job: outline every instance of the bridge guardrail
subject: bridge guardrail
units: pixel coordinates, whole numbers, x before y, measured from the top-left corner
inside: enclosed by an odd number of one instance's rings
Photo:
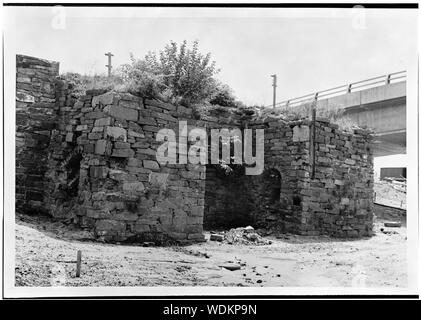
[[[401,71],[393,73],[363,80],[344,85],[321,91],[309,94],[296,98],[285,100],[275,104],[275,107],[293,107],[316,100],[325,99],[349,93],[355,92],[388,84],[405,81],[406,79],[406,71]],[[273,107],[273,105],[269,105],[268,107]]]

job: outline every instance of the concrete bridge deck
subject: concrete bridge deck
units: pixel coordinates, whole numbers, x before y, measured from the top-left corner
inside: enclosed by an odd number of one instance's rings
[[[374,153],[375,157],[406,153],[406,77],[404,71],[384,76],[373,78],[342,86],[308,95],[298,98],[281,102],[275,106],[288,106],[292,107],[316,99],[318,107],[327,107],[331,106],[345,108],[344,114],[361,126],[365,126],[374,130],[376,135]]]

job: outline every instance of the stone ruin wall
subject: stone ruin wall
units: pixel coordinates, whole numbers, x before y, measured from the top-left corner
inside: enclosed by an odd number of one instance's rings
[[[305,189],[301,191],[302,197],[302,213],[303,231],[307,234],[316,234],[320,233],[337,237],[355,237],[368,236],[372,234],[373,220],[373,157],[371,143],[372,137],[369,131],[360,129],[354,129],[352,134],[340,130],[337,125],[325,122],[320,122],[316,125],[315,140],[315,173],[313,178],[309,177],[304,185]]]
[[[268,224],[276,224],[281,231],[297,233],[305,235],[318,235],[323,234],[338,237],[359,237],[371,235],[373,219],[373,161],[370,132],[365,130],[354,130],[354,134],[341,131],[336,124],[330,123],[324,119],[320,118],[315,121],[315,130],[313,134],[311,121],[307,120],[285,123],[278,120],[270,120],[265,123],[265,169],[276,169],[280,174],[280,196],[278,201],[274,201],[273,197],[272,180],[264,174],[254,179],[254,192],[252,196],[257,194],[256,206],[258,221],[264,226]]]
[[[217,179],[210,182],[214,193],[206,203],[213,205],[205,208],[205,225],[212,213],[215,217],[209,227],[226,226],[234,226],[236,221],[243,225],[250,224],[257,227],[307,235],[329,235],[337,237],[359,237],[371,235],[373,218],[373,159],[371,147],[371,136],[369,131],[357,129],[353,134],[342,131],[337,125],[320,118],[315,123],[316,129],[313,139],[311,127],[313,122],[307,120],[291,121],[287,122],[277,117],[267,117],[263,119],[254,119],[249,128],[265,130],[264,154],[265,158],[265,169],[262,175],[254,176],[229,176],[225,178],[220,173]],[[312,143],[314,147],[314,176],[312,176]]]
[[[16,185],[15,191],[16,195],[16,209],[23,212],[32,211],[44,211],[43,201],[45,193],[45,174],[48,168],[48,149],[51,131],[56,126],[55,80],[59,72],[59,63],[26,56],[18,55],[16,59],[16,165],[15,177]]]
[[[195,121],[190,119],[192,110],[134,96],[130,94],[109,92],[94,96],[89,92],[76,101],[72,109],[76,114],[73,118],[76,122],[66,125],[56,136],[58,143],[51,155],[57,155],[60,161],[55,161],[55,166],[51,166],[51,208],[59,209],[54,214],[71,218],[80,225],[94,230],[98,237],[106,241],[165,241],[166,237],[178,240],[203,240],[203,200],[205,168],[199,165],[169,164],[161,167],[156,160],[156,148],[163,143],[156,141],[156,134],[160,128],[171,128],[178,132],[178,120],[188,120],[190,126],[196,126]],[[65,198],[75,178],[78,179],[73,201]],[[59,154],[65,145],[70,152],[65,158]],[[76,164],[77,175],[71,173],[73,160]],[[63,211],[63,206],[70,203],[71,207]],[[65,179],[56,179],[61,176]]]
[[[373,219],[373,171],[369,132],[362,130],[346,133],[323,119],[316,119],[314,137],[310,120],[285,121],[274,116],[265,118],[246,114],[234,109],[211,108],[198,114],[192,109],[137,97],[129,94],[91,90],[81,97],[76,97],[71,84],[58,77],[58,64],[23,56],[17,56],[17,108],[16,207],[18,211],[43,209],[54,217],[68,219],[95,232],[96,236],[102,241],[162,241],[169,239],[188,242],[203,240],[203,228],[213,228],[252,225],[258,227],[307,235],[325,234],[337,237],[358,237],[371,235]],[[156,142],[156,133],[160,128],[174,129],[178,140],[179,120],[188,121],[188,127],[265,129],[265,172],[257,176],[246,176],[242,174],[224,175],[217,165],[168,164],[162,167],[157,163],[155,151],[162,142]],[[41,76],[23,77],[27,73]]]

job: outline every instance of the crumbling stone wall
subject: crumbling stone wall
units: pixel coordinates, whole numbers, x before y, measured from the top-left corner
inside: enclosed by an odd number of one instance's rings
[[[178,120],[188,120],[192,110],[138,97],[125,93],[108,92],[94,97],[90,95],[83,96],[74,104],[73,109],[77,111],[77,122],[66,127],[66,143],[73,143],[73,155],[82,154],[79,165],[77,201],[73,205],[71,214],[74,221],[82,226],[92,228],[100,239],[108,241],[162,241],[168,238],[179,240],[202,240],[204,178],[205,166],[185,164],[169,164],[162,166],[156,160],[156,148],[163,143],[156,141],[156,134],[160,128],[171,128],[178,132]],[[60,176],[63,168],[60,164],[53,172],[53,176]],[[59,185],[66,185],[68,178]],[[62,191],[56,187],[56,192]]]
[[[46,174],[47,186],[47,192],[44,200],[49,213],[56,218],[68,218],[75,207],[78,195],[79,187],[80,166],[83,155],[83,148],[78,146],[77,142],[81,132],[75,130],[77,126],[81,124],[81,109],[85,102],[89,104],[93,97],[105,93],[107,90],[88,90],[84,96],[81,97],[75,96],[73,84],[59,78],[56,81],[56,104],[57,120],[55,128],[51,132],[51,138],[48,150],[49,155],[48,170]]]
[[[300,214],[299,207],[293,205],[293,197],[299,193],[302,187],[300,183],[303,173],[302,169],[297,165],[295,159],[305,160],[309,156],[304,142],[292,141],[294,122],[289,123],[279,118],[262,118],[252,115],[243,118],[242,128],[257,129],[264,129],[264,173],[254,176],[247,176],[242,169],[232,165],[234,170],[225,174],[221,167],[208,168],[206,183],[210,191],[206,195],[205,228],[222,227],[245,226],[250,224],[258,227],[279,229],[294,232],[298,232],[297,228],[301,223],[299,218]],[[255,153],[255,145],[253,145],[253,153]]]
[[[301,191],[308,186],[304,183],[307,177],[309,159],[308,138],[308,130],[305,130],[307,121],[286,121],[281,118],[272,116],[262,119],[257,119],[254,123],[253,128],[260,128],[265,130],[264,142],[265,152],[265,169],[262,175],[249,177],[250,191],[249,197],[254,201],[254,214],[257,226],[267,228],[275,229],[289,232],[300,233],[302,224],[301,200]],[[299,130],[300,135],[297,134],[297,130],[302,126],[303,133]]]
[[[205,212],[205,221],[207,221],[206,215],[215,210],[220,215],[214,215],[211,226],[220,226],[231,223],[233,215],[239,226],[250,224],[264,228],[307,235],[316,235],[325,234],[337,237],[358,237],[371,235],[373,219],[373,169],[370,130],[355,129],[352,133],[341,131],[338,126],[322,118],[317,118],[314,124],[309,120],[285,121],[278,116],[250,120],[250,128],[265,130],[264,144],[265,168],[263,174],[255,176],[228,177],[218,181],[209,176],[214,195],[205,201],[208,204],[214,204]],[[218,183],[225,186],[217,188]],[[241,211],[242,217],[237,217]],[[224,206],[229,209],[224,211]]]
[[[252,208],[246,191],[248,179],[244,171],[244,167],[240,165],[221,166],[220,164],[215,164],[209,163],[206,167],[204,222],[204,229],[216,229],[243,226],[253,224],[254,220],[252,216]],[[246,128],[251,116],[234,108],[216,107],[209,107],[204,113],[203,110],[199,116],[202,121],[201,125],[208,128],[208,135],[209,157],[210,158],[212,142],[211,141],[211,129],[226,129],[230,130],[239,129],[242,131]],[[223,147],[222,141],[219,142],[220,153]]]
[[[161,241],[172,239],[186,242],[203,240],[203,227],[211,228],[253,225],[258,227],[308,235],[326,234],[339,237],[358,237],[371,235],[373,218],[373,170],[370,132],[358,129],[348,134],[324,119],[289,121],[278,115],[265,116],[259,113],[219,107],[197,108],[177,106],[124,93],[89,90],[82,96],[76,96],[71,84],[58,77],[58,63],[18,56],[17,99],[17,210],[43,208],[55,217],[69,219],[82,226],[93,230],[98,238],[105,241]],[[156,151],[163,141],[155,141],[159,129],[173,129],[178,142],[180,135],[180,121],[187,121],[187,132],[196,127],[209,130],[215,128],[264,129],[264,172],[260,175],[244,176],[241,165],[233,166],[234,172],[228,175],[220,165],[164,164],[157,162]],[[186,153],[178,145],[176,155],[177,161]],[[187,151],[192,142],[183,142]]]
[[[310,174],[305,189],[300,192],[303,196],[302,203],[303,221],[304,227],[303,234],[326,234],[338,237],[355,237],[368,236],[372,234],[373,214],[373,155],[371,145],[371,130],[354,129],[352,134],[340,130],[337,125],[323,121],[316,121],[315,139],[314,137],[315,154],[314,177]]]
[[[260,127],[265,128],[265,172],[260,176],[250,177],[249,197],[253,199],[257,226],[306,235],[316,235],[325,234],[337,237],[358,237],[371,235],[373,219],[373,159],[371,147],[371,136],[369,130],[354,129],[352,133],[341,131],[338,126],[322,118],[317,118],[315,122],[304,120],[285,122],[280,119],[268,118]]]
[[[50,141],[51,130],[55,127],[57,121],[55,109],[55,81],[59,71],[59,63],[21,55],[17,55],[16,60],[16,173],[16,209],[23,212],[45,211],[44,200],[46,182],[45,175],[48,168],[48,148]]]

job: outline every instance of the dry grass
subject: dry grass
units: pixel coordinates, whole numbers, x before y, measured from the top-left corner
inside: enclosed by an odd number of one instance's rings
[[[74,91],[77,96],[84,95],[87,90],[102,89],[118,91],[122,92],[127,90],[127,86],[124,82],[119,76],[113,75],[110,77],[103,75],[92,75],[94,76],[87,75],[83,75],[75,73],[64,73],[61,77],[68,82],[73,83],[74,87]]]
[[[324,118],[328,119],[332,123],[337,124],[342,130],[347,131],[353,131],[353,129],[360,128],[357,123],[350,118],[344,114],[344,109],[340,106],[335,105],[325,106],[322,107],[317,105],[317,102],[312,101],[295,107],[283,107],[276,109],[278,113],[282,114],[293,120],[297,120],[305,118],[311,119],[312,115],[312,108],[315,107],[316,109],[316,117]]]

